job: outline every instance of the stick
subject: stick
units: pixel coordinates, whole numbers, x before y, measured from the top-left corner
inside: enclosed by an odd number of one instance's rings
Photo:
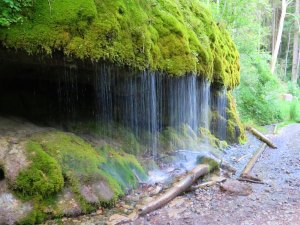
[[[267,145],[267,144],[263,143],[265,144],[262,144],[261,146],[256,152],[249,162],[244,169],[241,174],[241,177],[246,176],[247,176],[247,175],[251,170],[258,159],[264,151],[266,149]]]
[[[270,147],[274,149],[278,148],[263,134],[254,128],[250,127],[247,127],[247,131],[248,130],[260,140],[265,143]]]
[[[252,183],[263,184],[265,183],[261,181],[258,181],[250,179],[243,178],[239,178],[236,180],[243,181]]]
[[[209,166],[204,164],[199,164],[201,165],[196,166],[187,176],[177,183],[170,189],[159,197],[153,201],[146,205],[138,209],[138,214],[141,215],[145,215],[163,206],[179,195],[181,193],[188,189],[198,178],[208,173],[209,173]]]
[[[225,178],[220,178],[220,179],[208,181],[209,182],[202,183],[198,185],[192,186],[191,187],[189,190],[190,191],[194,191],[200,188],[205,188],[210,187],[214,185],[225,181],[227,179]]]
[[[240,177],[240,179],[243,179],[249,181],[251,180],[252,182],[257,181],[255,182],[260,182],[262,181],[258,179],[258,180],[249,179],[249,173],[253,167],[256,162],[265,150],[267,146],[267,144],[271,147],[269,144],[271,144],[270,143],[276,148],[277,148],[276,146],[272,144],[265,136],[255,129],[250,127],[247,127],[248,131],[249,130],[256,136],[254,133],[255,133],[266,139],[269,143],[266,142],[263,144],[261,146],[256,152],[244,169],[241,174]],[[276,124],[274,127],[273,133],[275,133],[277,126]]]
[[[192,186],[189,188],[189,191],[194,191],[200,188],[204,188],[212,186],[216,184],[217,183],[219,182],[216,181],[207,181],[209,182],[202,183],[198,185]]]
[[[237,162],[239,162],[243,159],[249,155],[250,154],[247,154],[243,156],[238,159]]]

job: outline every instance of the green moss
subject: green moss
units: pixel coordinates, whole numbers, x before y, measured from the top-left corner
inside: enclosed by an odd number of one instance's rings
[[[164,152],[168,152],[180,149],[194,149],[194,150],[198,149],[201,144],[203,140],[193,131],[189,125],[185,124],[183,124],[179,129],[171,128],[173,127],[168,127],[159,134],[159,146]]]
[[[211,145],[212,146],[218,149],[223,149],[227,147],[228,147],[228,145],[226,141],[222,141],[220,140],[211,133],[210,130],[209,130],[205,128],[200,128],[200,133],[204,139],[208,139],[208,140]]]
[[[175,75],[181,75],[192,72],[204,76],[213,81],[218,82],[230,87],[236,86],[239,82],[239,56],[230,36],[223,26],[214,22],[212,16],[204,6],[196,0],[186,1],[182,0],[176,1],[171,0],[145,1],[106,0],[50,1],[50,6],[46,0],[35,0],[31,16],[21,24],[12,25],[9,29],[3,29],[0,33],[0,39],[6,47],[24,49],[30,54],[43,53],[52,54],[55,50],[63,51],[66,55],[82,59],[90,59],[94,61],[105,59],[119,64],[126,65],[142,70],[148,68],[162,71]]]
[[[215,170],[219,170],[220,168],[220,167],[219,163],[215,160],[209,157],[205,156],[200,156],[198,157],[197,158],[197,164],[207,164],[209,167],[209,171],[211,172]]]
[[[81,134],[90,134],[94,136],[96,135],[98,139],[102,139],[106,140],[108,139],[112,139],[115,144],[115,145],[122,146],[122,149],[127,153],[135,155],[142,154],[145,149],[145,147],[140,144],[136,137],[129,128],[125,128],[124,126],[119,125],[115,123],[109,123],[111,124],[97,122],[93,121],[88,121],[90,122],[79,123],[75,123],[70,126],[70,128],[73,132]]]
[[[245,129],[243,125],[240,120],[239,116],[238,116],[235,102],[231,92],[228,92],[227,95],[227,103],[228,101],[227,107],[227,111],[226,109],[228,119],[227,122],[227,130],[226,135],[227,133],[227,139],[229,143],[235,143],[237,142],[242,143],[246,141]]]
[[[18,224],[23,225],[30,225],[39,224],[43,222],[46,218],[46,215],[40,211],[35,209],[33,211],[20,221],[19,220]]]
[[[31,162],[27,169],[21,171],[13,185],[16,194],[24,200],[33,202],[34,206],[33,211],[25,218],[19,224],[31,224],[40,223],[46,218],[50,216],[51,212],[55,213],[55,207],[57,199],[57,194],[61,191],[63,187],[68,187],[72,191],[83,212],[88,213],[94,211],[98,205],[88,203],[82,195],[80,189],[83,184],[95,184],[100,181],[107,184],[114,194],[113,199],[100,199],[100,204],[104,206],[109,206],[115,203],[119,196],[123,195],[124,191],[137,186],[137,176],[144,181],[146,174],[134,156],[108,146],[98,148],[97,150],[88,143],[74,134],[55,131],[46,132],[35,134],[28,142],[26,146],[28,155]],[[54,214],[59,216],[59,211]],[[49,208],[51,210],[49,215]]]
[[[20,172],[14,184],[16,192],[20,195],[25,198],[30,197],[41,197],[43,198],[54,194],[60,191],[64,184],[61,167],[56,161],[56,160],[44,152],[40,145],[37,143],[30,141],[27,145],[28,158],[31,160],[30,166],[26,169]]]
[[[73,184],[75,189],[79,189],[75,184],[78,184],[82,182],[86,183],[90,183],[98,180],[102,180],[106,181],[111,188],[115,194],[113,200],[117,200],[118,196],[123,194],[120,184],[110,175],[105,171],[99,169],[99,165],[107,161],[106,156],[95,150],[91,145],[75,135],[70,133],[69,134],[56,131],[58,132],[51,132],[45,133],[35,137],[34,139],[40,143],[43,147],[44,151],[53,157],[58,161],[62,168],[63,173],[65,177],[72,181],[71,184]]]
[[[140,180],[145,181],[147,177],[143,169],[138,162],[134,156],[121,151],[116,151],[109,146],[105,146],[98,149],[99,152],[106,155],[107,161],[101,164],[100,167],[109,174],[116,179],[121,186],[122,190],[126,190],[131,189],[136,187],[138,183],[137,180],[137,176]]]

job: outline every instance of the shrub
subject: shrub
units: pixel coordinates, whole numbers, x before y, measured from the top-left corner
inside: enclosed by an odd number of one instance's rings
[[[29,10],[32,6],[34,1],[30,0],[2,0],[0,3],[0,10],[1,8],[0,15],[0,26],[4,26],[7,27],[11,25],[12,23],[16,23],[22,21],[23,17],[27,14]]]

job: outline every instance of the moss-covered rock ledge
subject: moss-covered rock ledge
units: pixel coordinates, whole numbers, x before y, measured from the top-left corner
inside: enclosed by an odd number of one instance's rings
[[[111,205],[128,190],[135,187],[138,183],[136,175],[142,180],[146,179],[145,172],[134,156],[128,154],[119,149],[117,150],[107,145],[95,147],[72,133],[66,133],[55,130],[36,127],[28,123],[16,123],[12,121],[0,118],[0,130],[6,129],[10,131],[0,137],[0,169],[4,174],[0,181],[0,201],[1,205],[0,218],[0,224],[9,224],[16,222],[23,224],[32,224],[39,223],[48,218],[65,216],[73,216],[95,210],[101,205],[106,206]]]
[[[30,54],[44,53],[51,54],[55,51],[63,51],[66,56],[97,61],[103,59],[142,70],[146,69],[158,70],[175,75],[182,75],[192,72],[206,77],[210,80],[220,83],[228,87],[233,87],[239,84],[239,56],[234,44],[223,25],[214,22],[212,16],[198,0],[180,0],[176,1],[170,0],[151,0],[147,1],[131,0],[75,0],[55,0],[51,1],[43,0],[36,0],[23,23],[12,25],[8,28],[1,28],[0,39],[3,45],[9,48],[21,49],[25,50]]]

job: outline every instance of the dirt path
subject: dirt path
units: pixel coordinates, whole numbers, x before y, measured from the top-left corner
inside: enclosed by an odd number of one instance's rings
[[[242,196],[230,195],[220,191],[218,186],[204,190],[199,190],[177,198],[163,208],[135,221],[132,224],[193,224],[231,225],[235,224],[240,225],[263,224],[277,225],[295,225],[300,224],[300,124],[296,124],[285,127],[278,134],[270,137],[279,147],[275,150],[267,148],[261,159],[254,167],[253,172],[259,175],[266,184],[251,184],[253,189],[253,193],[247,196]]]

